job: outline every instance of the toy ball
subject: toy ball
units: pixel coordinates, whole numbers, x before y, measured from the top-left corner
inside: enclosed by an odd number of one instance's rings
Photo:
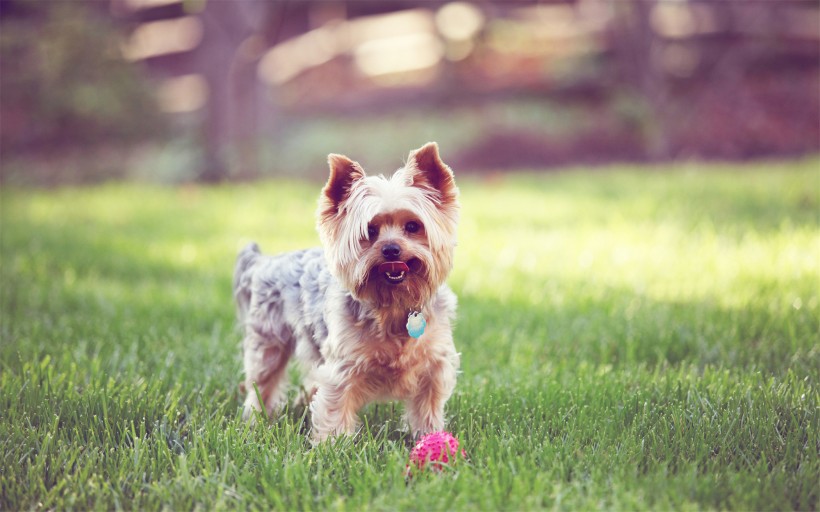
[[[410,463],[420,469],[427,467],[435,471],[440,471],[446,466],[455,461],[460,453],[462,458],[466,457],[466,452],[462,449],[459,453],[459,442],[451,433],[444,431],[436,431],[428,434],[422,437],[413,448],[410,454]]]

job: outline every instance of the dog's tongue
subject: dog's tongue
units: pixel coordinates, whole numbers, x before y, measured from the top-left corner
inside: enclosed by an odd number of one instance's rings
[[[381,263],[378,269],[380,273],[386,273],[397,274],[401,272],[409,272],[409,267],[405,262],[399,261],[392,261],[388,262]]]

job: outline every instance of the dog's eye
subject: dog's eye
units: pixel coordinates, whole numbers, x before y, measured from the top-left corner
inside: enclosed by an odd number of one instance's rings
[[[369,224],[367,230],[368,234],[368,238],[370,241],[374,241],[378,236],[379,230],[378,226],[370,225]]]
[[[413,221],[411,221],[405,224],[405,230],[409,233],[415,233],[419,231],[421,227],[420,223]]]

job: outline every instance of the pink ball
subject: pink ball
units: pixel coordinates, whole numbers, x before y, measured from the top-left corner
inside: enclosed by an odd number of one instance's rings
[[[459,442],[451,433],[444,431],[436,431],[428,434],[422,437],[413,448],[410,454],[410,463],[422,470],[430,461],[430,468],[435,471],[441,471],[443,467],[456,459],[459,452]],[[460,453],[461,457],[466,457],[466,452],[462,449]]]

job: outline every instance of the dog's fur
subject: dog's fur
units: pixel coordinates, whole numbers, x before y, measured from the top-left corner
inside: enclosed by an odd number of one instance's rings
[[[239,253],[234,279],[234,290],[239,318],[245,332],[243,343],[246,396],[243,415],[250,420],[261,409],[260,396],[268,415],[282,406],[285,398],[283,380],[288,362],[293,354],[302,366],[312,419],[312,438],[317,442],[334,435],[355,433],[358,425],[357,411],[370,401],[396,399],[405,401],[407,422],[415,436],[444,428],[444,406],[454,389],[459,358],[453,343],[451,325],[455,317],[456,297],[444,283],[452,267],[459,211],[458,192],[451,169],[441,161],[436,143],[429,143],[411,153],[405,166],[389,177],[367,176],[360,165],[341,155],[329,155],[330,177],[320,196],[316,223],[323,247],[265,257],[253,243]],[[390,282],[378,266],[388,260],[404,261],[409,269],[401,282]],[[420,339],[410,338],[405,326],[410,311],[421,311],[428,324]]]

